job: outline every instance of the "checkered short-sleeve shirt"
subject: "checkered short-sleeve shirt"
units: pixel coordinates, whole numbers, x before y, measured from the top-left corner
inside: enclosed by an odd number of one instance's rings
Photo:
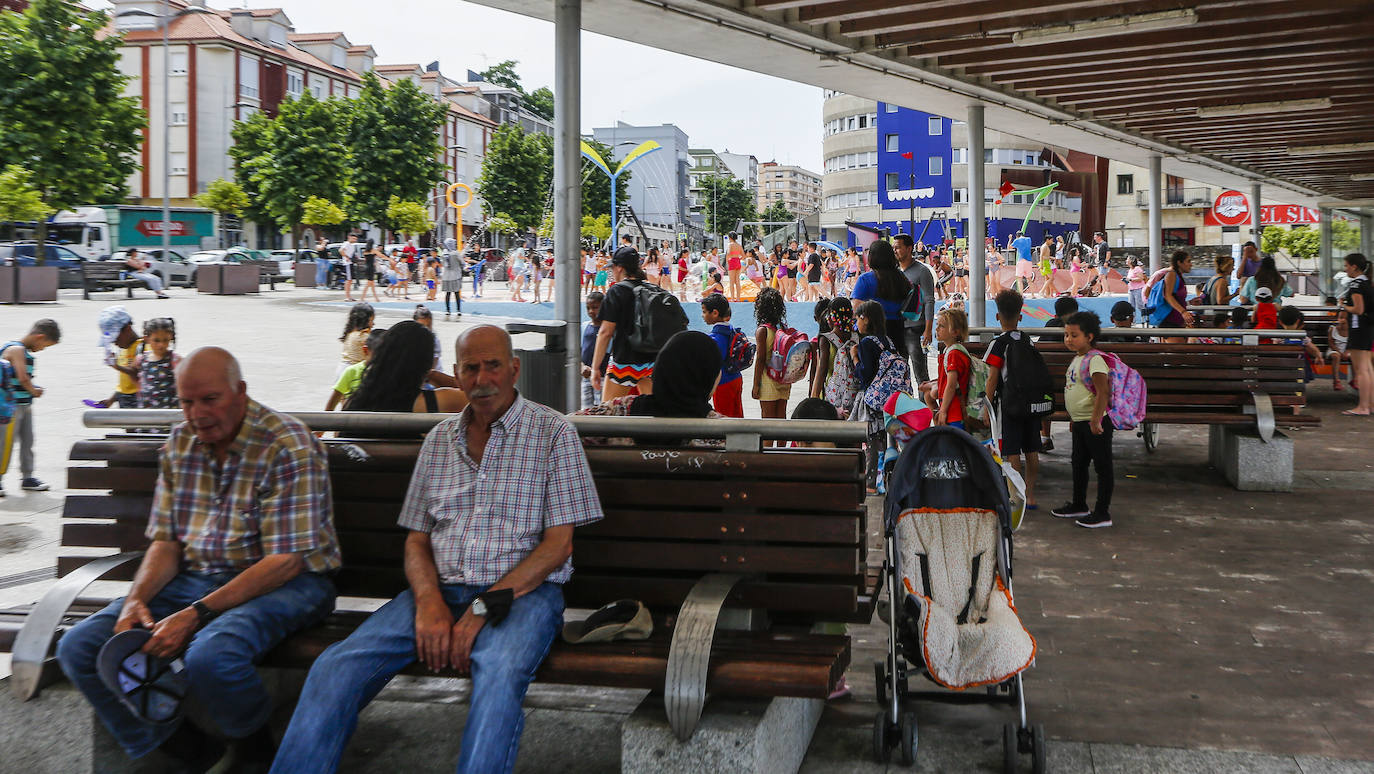
[[[429,534],[441,582],[488,586],[500,579],[535,549],[547,527],[586,524],[600,520],[603,515],[586,457],[575,429],[560,413],[519,397],[493,427],[479,465],[468,455],[466,435],[471,409],[434,427],[422,446],[399,520],[400,527]],[[565,583],[573,574],[570,559],[548,576],[550,582]]]
[[[244,421],[221,466],[185,422],[173,428],[160,459],[160,467],[149,524],[145,533],[150,540],[173,540],[183,544],[183,558],[189,569],[204,572],[242,571],[269,554],[302,553],[309,571],[322,572],[338,569],[342,561],[332,520],[332,504],[327,459],[321,442],[298,419],[272,411],[249,398]]]

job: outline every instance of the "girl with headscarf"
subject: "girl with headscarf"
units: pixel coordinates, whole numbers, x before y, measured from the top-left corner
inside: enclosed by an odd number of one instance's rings
[[[461,316],[461,292],[464,264],[462,256],[457,249],[457,241],[453,238],[447,238],[444,242],[444,251],[442,257],[441,284],[440,289],[444,294],[445,314],[451,314],[454,310],[450,308],[451,301],[456,302],[456,312]]]
[[[717,344],[709,335],[695,331],[682,331],[671,337],[658,354],[654,364],[654,390],[652,395],[627,395],[581,410],[576,414],[594,416],[641,416],[675,418],[721,419],[725,417],[712,409],[711,396],[719,380],[723,361]],[[583,438],[588,445],[632,445],[634,440],[627,438]],[[689,444],[699,446],[719,446],[720,439],[694,439]]]

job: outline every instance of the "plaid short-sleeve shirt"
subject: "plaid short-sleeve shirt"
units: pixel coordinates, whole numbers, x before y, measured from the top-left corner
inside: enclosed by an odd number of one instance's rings
[[[332,519],[332,504],[327,459],[322,445],[300,420],[271,410],[249,398],[244,421],[221,466],[186,422],[174,427],[160,457],[160,472],[146,536],[152,540],[173,540],[183,544],[183,559],[188,569],[205,572],[240,571],[270,554],[303,553],[308,571],[323,572],[339,568],[341,559]]]
[[[440,581],[487,586],[499,580],[535,549],[548,527],[587,524],[601,519],[603,515],[586,457],[575,429],[561,414],[517,396],[515,402],[493,425],[480,465],[468,455],[466,435],[471,409],[434,427],[422,446],[399,520],[400,527],[429,534]],[[573,574],[570,559],[548,576],[550,582],[565,583]]]

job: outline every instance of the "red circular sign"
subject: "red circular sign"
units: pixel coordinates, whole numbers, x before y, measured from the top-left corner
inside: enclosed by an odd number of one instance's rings
[[[1212,214],[1216,221],[1222,225],[1231,226],[1242,225],[1251,221],[1251,209],[1248,199],[1245,194],[1234,190],[1226,190],[1217,196],[1212,207]]]

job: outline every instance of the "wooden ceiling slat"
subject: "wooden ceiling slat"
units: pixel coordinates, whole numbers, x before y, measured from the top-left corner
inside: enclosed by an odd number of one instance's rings
[[[924,2],[900,2],[893,0],[827,0],[799,9],[799,19],[806,23],[816,25],[862,18],[876,14],[890,15],[939,8],[957,8],[967,4],[969,0],[928,0]]]
[[[1374,70],[1374,48],[1363,56],[1335,55],[1329,58],[1318,58],[1307,55],[1258,58],[1253,56],[1239,57],[1232,61],[1248,63],[1245,68],[1221,68],[1208,71],[1193,63],[1136,69],[1095,69],[1089,82],[1080,74],[1020,78],[1004,83],[1020,91],[1029,91],[1037,94],[1052,93],[1061,88],[1098,88],[1139,83],[1163,83],[1175,80],[1196,81],[1204,77],[1209,81],[1227,80],[1253,77],[1273,73],[1282,73],[1300,77],[1308,71],[1317,71],[1334,67],[1361,67]]]
[[[1350,108],[1340,109],[1333,108],[1323,111],[1318,115],[1288,114],[1283,120],[1283,124],[1293,126],[1302,125],[1325,124],[1337,125],[1368,116],[1368,111],[1360,108]],[[1117,119],[1112,123],[1145,131],[1162,131],[1183,126],[1177,116],[1143,115],[1134,115]],[[1195,129],[1210,128],[1230,129],[1234,131],[1243,131],[1244,127],[1260,125],[1262,117],[1257,116],[1245,117],[1234,117],[1187,118],[1186,127]]]
[[[1061,103],[1071,104],[1074,98],[1107,93],[1114,94],[1150,93],[1165,90],[1178,93],[1183,89],[1193,92],[1215,91],[1240,85],[1253,87],[1274,84],[1287,85],[1297,82],[1309,82],[1316,88],[1334,79],[1349,80],[1363,79],[1366,83],[1374,83],[1374,61],[1367,63],[1346,64],[1333,62],[1323,67],[1309,65],[1287,71],[1260,73],[1226,73],[1209,76],[1205,79],[1198,79],[1196,68],[1187,68],[1192,74],[1185,76],[1162,76],[1156,80],[1147,79],[1105,86],[1101,83],[1068,85],[1033,89],[1018,89],[1042,98],[1049,98]]]
[[[1179,0],[1139,0],[1135,2],[1102,4],[1102,0],[1051,0],[1039,3],[1010,3],[1005,0],[969,0],[952,9],[931,9],[927,7],[903,13],[871,13],[840,23],[841,34],[853,36],[879,33],[918,32],[919,36],[912,38],[911,42],[939,39],[944,36],[963,34],[955,31],[973,25],[973,32],[1009,32],[1035,26],[1070,23],[1084,18],[1086,8],[1091,10],[1091,18],[1174,9],[1180,6]]]
[[[1100,116],[1104,110],[1123,109],[1128,112],[1147,112],[1164,107],[1191,110],[1196,107],[1208,107],[1329,97],[1334,100],[1374,94],[1368,87],[1369,80],[1363,76],[1333,77],[1318,87],[1290,89],[1282,89],[1292,83],[1274,82],[1251,84],[1230,84],[1226,86],[1176,90],[1167,89],[1151,93],[1119,93],[1108,91],[1073,99],[1057,99],[1056,103],[1074,110],[1084,110]],[[1310,110],[1312,114],[1322,110]]]
[[[1305,56],[1317,61],[1327,61],[1340,56],[1363,56],[1370,53],[1369,40],[1356,37],[1348,40],[1324,40],[1319,43],[1308,40],[1301,42],[1284,41],[1280,49],[1262,45],[1259,49],[1221,54],[1209,51],[1204,45],[1189,51],[1171,51],[1167,60],[1170,66],[1188,64],[1199,68],[1200,75],[1215,69],[1244,69],[1249,63],[1265,61],[1267,50],[1282,50],[1282,56]],[[982,65],[959,68],[964,74],[983,76],[1000,83],[1014,82],[1023,79],[1069,75],[1092,81],[1085,73],[1095,73],[1100,70],[1114,72],[1148,72],[1161,66],[1159,57],[1141,56],[1107,62],[1098,57],[1085,55],[1060,58],[1052,61],[1006,65],[991,61]]]

